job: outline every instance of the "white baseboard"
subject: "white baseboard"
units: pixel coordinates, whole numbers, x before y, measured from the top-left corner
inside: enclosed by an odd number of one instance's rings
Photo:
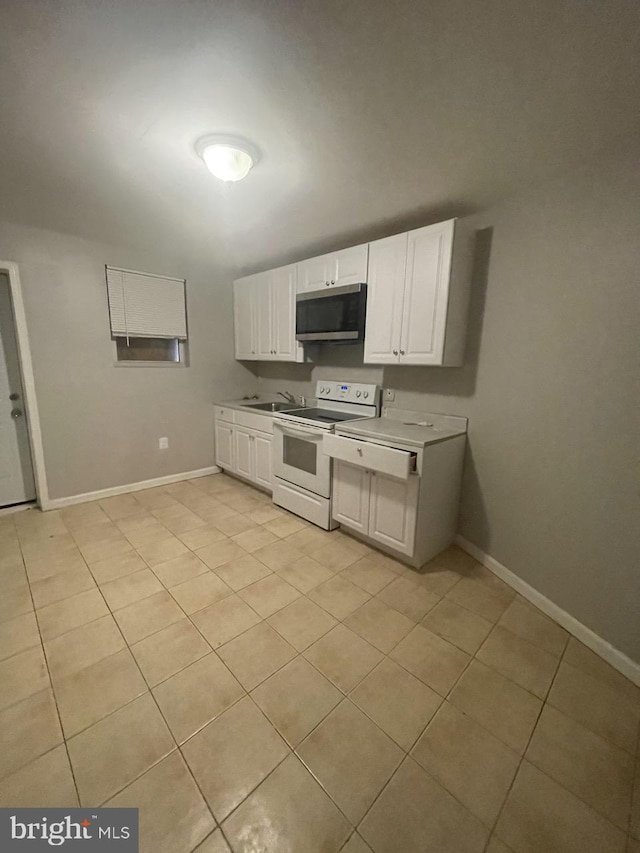
[[[640,687],[640,665],[624,654],[519,577],[494,558],[460,535],[456,535],[456,542],[460,547],[497,576],[617,670]]]
[[[206,468],[161,477],[144,481],[66,497],[49,499],[41,508],[45,510],[58,509],[81,503],[103,499],[128,493],[170,484],[178,482],[202,477],[222,472],[218,466],[211,466]]]

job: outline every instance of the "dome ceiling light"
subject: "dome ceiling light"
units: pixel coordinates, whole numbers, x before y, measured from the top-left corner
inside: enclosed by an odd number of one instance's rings
[[[210,135],[199,140],[196,144],[196,152],[202,158],[210,172],[219,179],[225,182],[235,182],[244,179],[251,169],[259,160],[259,153],[255,146],[243,138],[223,135]]]

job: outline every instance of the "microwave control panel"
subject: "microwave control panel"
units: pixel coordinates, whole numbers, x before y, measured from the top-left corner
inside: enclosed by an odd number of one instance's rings
[[[319,380],[316,385],[316,396],[318,400],[324,400],[339,401],[351,403],[356,403],[377,404],[379,395],[379,389],[375,384],[347,383]]]

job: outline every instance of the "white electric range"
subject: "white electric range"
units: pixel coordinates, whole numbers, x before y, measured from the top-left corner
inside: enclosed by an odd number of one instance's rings
[[[276,413],[273,424],[273,502],[327,530],[337,527],[331,516],[331,479],[332,465],[331,458],[323,453],[323,436],[345,422],[378,416],[380,393],[377,385],[326,381],[318,381],[316,387],[317,406]]]

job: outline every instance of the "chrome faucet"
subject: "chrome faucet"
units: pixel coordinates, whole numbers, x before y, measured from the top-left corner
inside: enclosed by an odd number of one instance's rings
[[[290,392],[286,391],[287,392],[277,392],[277,394],[281,396],[286,400],[291,403],[295,405],[296,404],[296,400],[294,395]]]

